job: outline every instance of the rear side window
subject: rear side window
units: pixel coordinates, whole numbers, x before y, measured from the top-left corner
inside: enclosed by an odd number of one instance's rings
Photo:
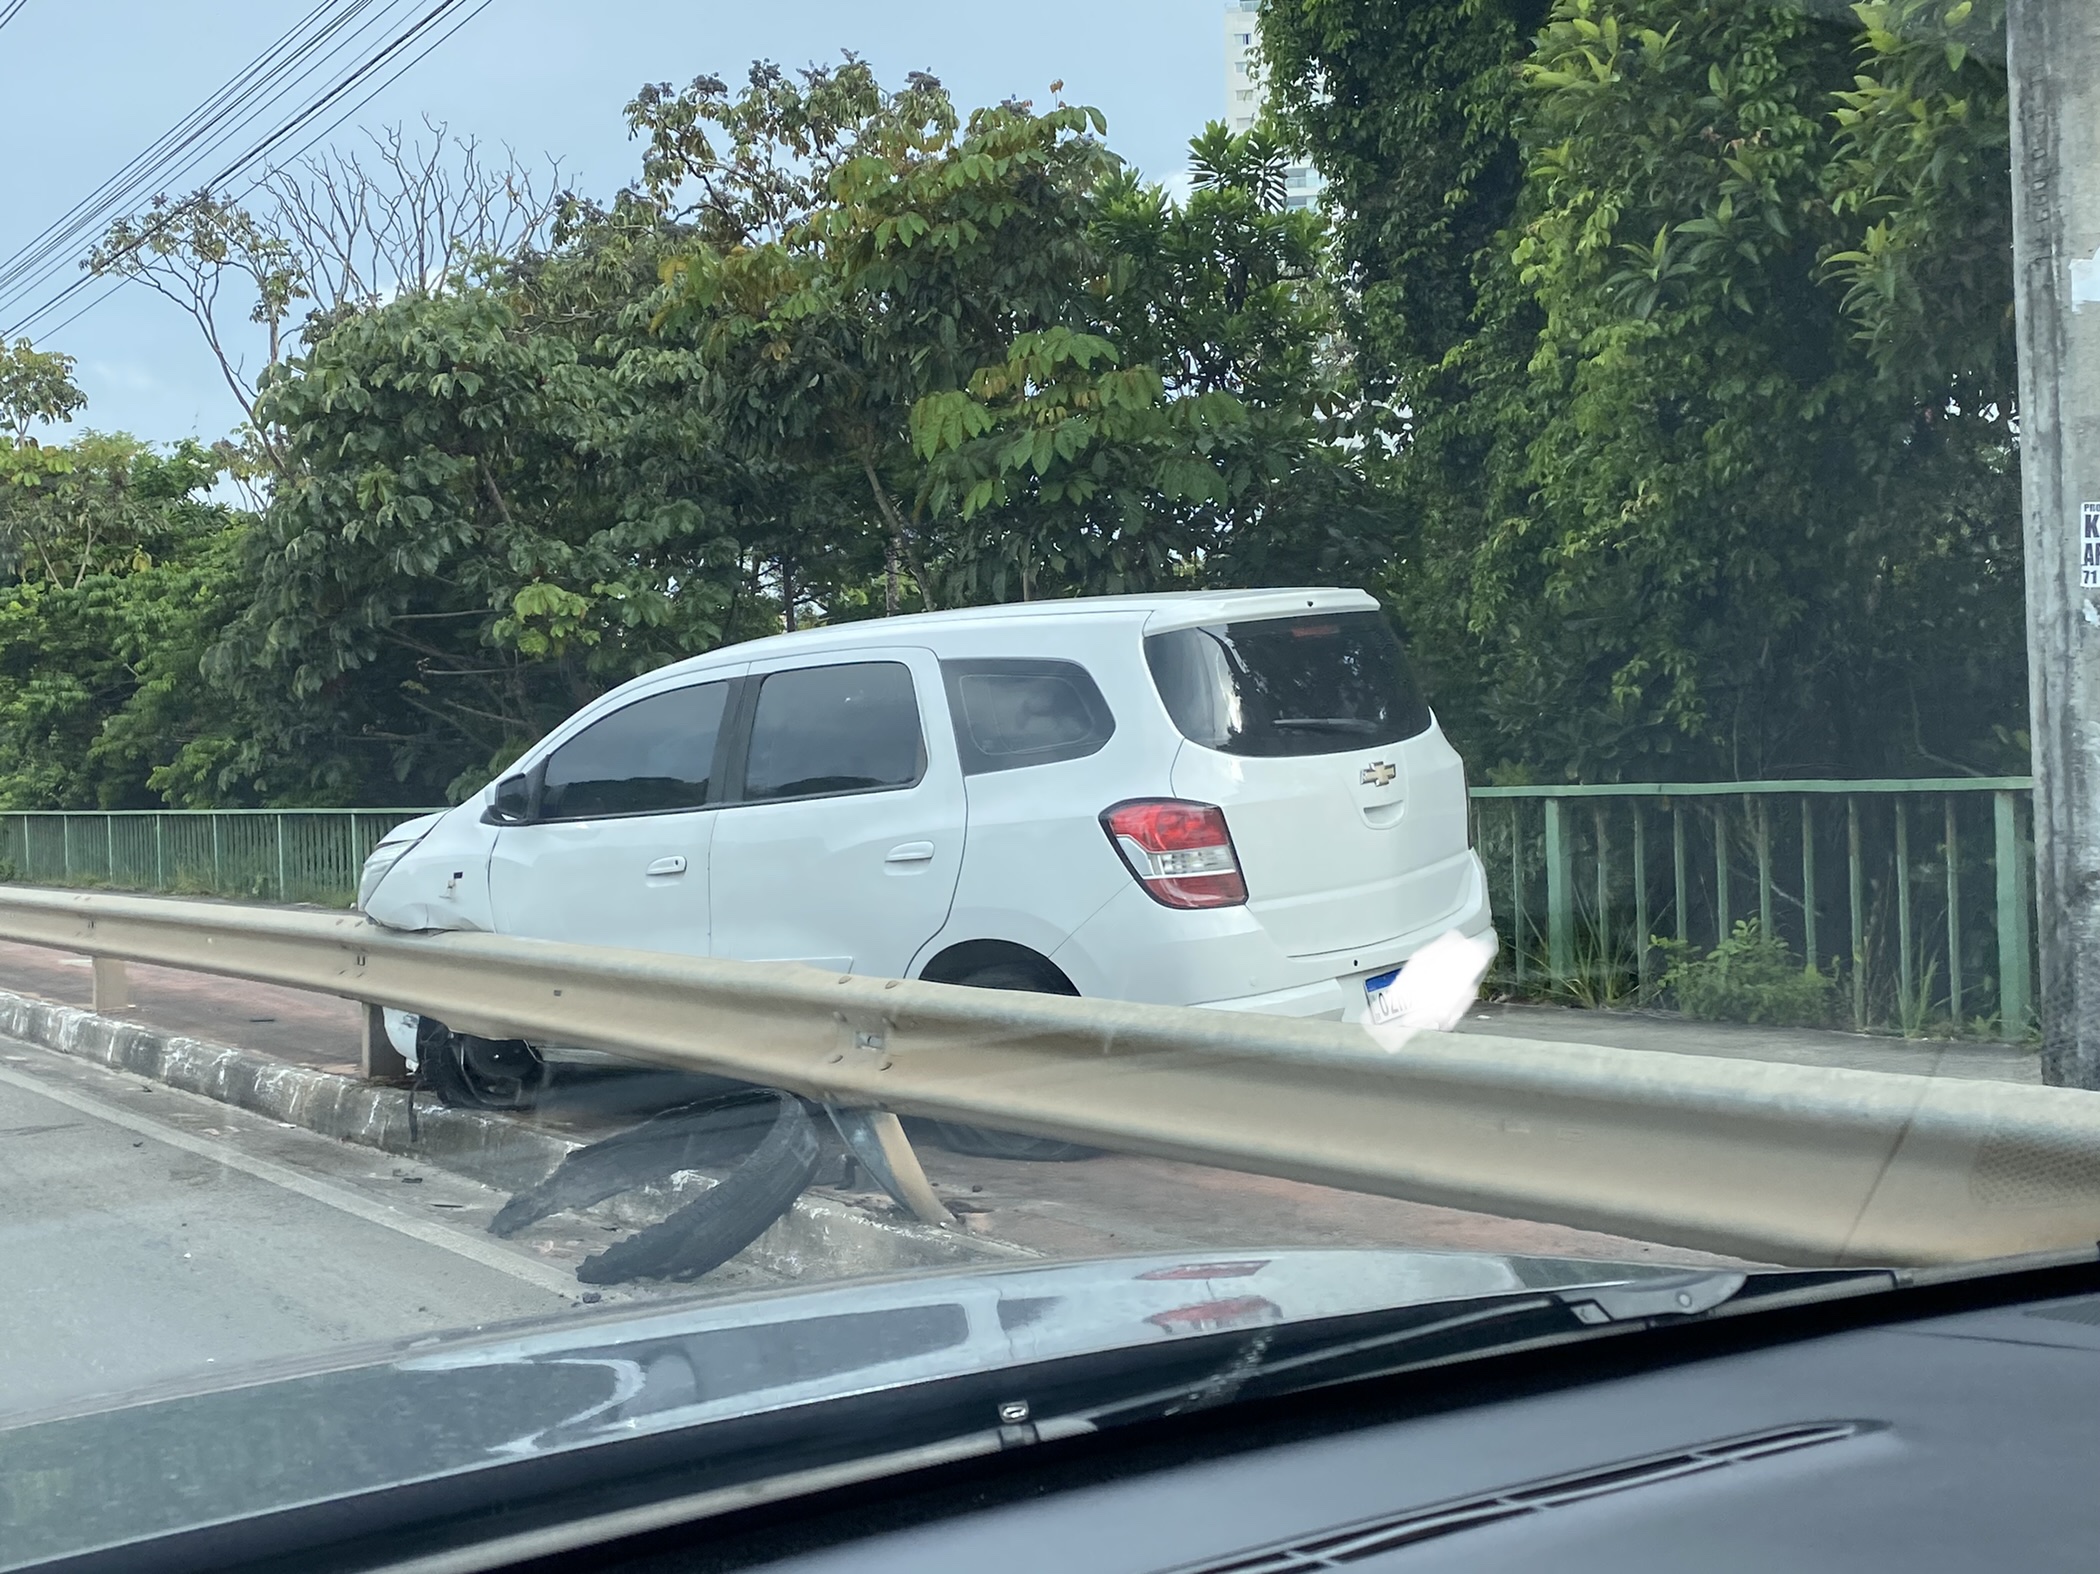
[[[1092,677],[1078,663],[1039,659],[998,659],[942,662],[961,762],[965,774],[979,774],[1075,759],[1097,752],[1114,732],[1114,720]]]
[[[1431,719],[1399,643],[1380,613],[1346,612],[1271,618],[1177,630],[1146,637],[1145,648],[1154,682],[1178,730],[1191,742],[1232,755],[1271,757],[1331,754],[1398,741],[1426,731]]]
[[[897,662],[868,662],[825,666],[768,674],[761,682],[752,723],[745,774],[744,798],[751,800],[793,798],[911,786],[922,776],[926,755],[910,670]]]
[[[666,691],[634,702],[597,721],[555,750],[546,763],[538,816],[545,821],[694,809],[708,802],[713,764],[729,684],[717,682]]]

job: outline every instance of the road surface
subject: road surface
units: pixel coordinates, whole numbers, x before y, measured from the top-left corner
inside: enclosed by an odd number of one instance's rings
[[[14,1041],[0,1040],[0,1261],[7,1264],[0,1310],[0,1418],[226,1366],[323,1355],[350,1345],[561,1312],[581,1299],[573,1264],[605,1241],[579,1219],[534,1231],[529,1245],[495,1240],[484,1227],[504,1195],[457,1177]],[[706,1281],[725,1290],[763,1282],[755,1272],[733,1265]]]

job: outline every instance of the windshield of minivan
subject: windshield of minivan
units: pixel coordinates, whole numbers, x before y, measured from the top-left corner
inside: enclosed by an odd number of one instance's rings
[[[1403,740],[1425,731],[1431,718],[1401,648],[1382,616],[1373,612],[1340,612],[1259,619],[1147,635],[1146,658],[1161,697],[1181,734],[1196,744],[1231,754],[1271,757],[1329,754]]]
[[[1673,1323],[1787,1295],[1763,1275],[1975,1269],[2100,1241],[2100,0],[627,0],[0,0],[0,1080],[0,1568],[100,1547],[110,1568],[162,1568],[124,1539],[299,1503],[374,1523],[520,1468],[486,1522],[584,1511],[542,1486],[570,1453],[639,1461],[631,1492],[755,1493],[968,1454],[989,1473],[1044,1442],[1086,1467],[1132,1394],[1193,1425],[1385,1366],[1518,1336],[1579,1421],[1579,1339],[1664,1348]],[[751,1474],[719,1478],[692,1453],[733,1435]]]

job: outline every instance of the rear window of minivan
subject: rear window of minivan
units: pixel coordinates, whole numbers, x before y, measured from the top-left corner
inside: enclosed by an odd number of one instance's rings
[[[1295,615],[1180,629],[1147,636],[1144,647],[1155,685],[1179,732],[1192,743],[1231,754],[1269,758],[1348,752],[1410,738],[1427,730],[1431,718],[1400,644],[1380,613],[1362,611]]]

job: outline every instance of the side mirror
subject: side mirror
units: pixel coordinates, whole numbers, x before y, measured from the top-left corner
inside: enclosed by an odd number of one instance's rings
[[[504,779],[497,784],[490,805],[487,818],[500,823],[521,823],[531,818],[532,796],[531,784],[528,776],[520,774]]]

